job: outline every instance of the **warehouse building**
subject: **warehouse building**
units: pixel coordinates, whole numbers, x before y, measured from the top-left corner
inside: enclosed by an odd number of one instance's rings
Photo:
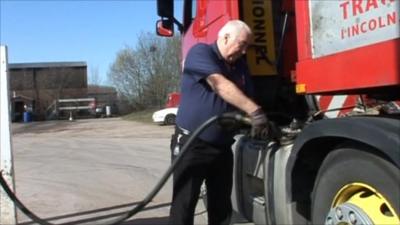
[[[42,63],[10,63],[8,67],[9,71],[12,106],[12,117],[13,121],[21,121],[24,111],[30,111],[34,120],[46,120],[52,112],[56,101],[59,99],[72,98],[82,98],[87,97],[87,66],[86,62],[44,62]]]

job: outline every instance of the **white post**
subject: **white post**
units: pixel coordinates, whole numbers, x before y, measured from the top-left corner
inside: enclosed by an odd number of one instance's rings
[[[4,177],[11,189],[15,191],[13,160],[12,149],[11,129],[10,112],[10,106],[9,83],[8,71],[7,48],[6,46],[0,46],[0,109],[0,141],[1,145],[0,152],[0,169],[2,172],[3,177]],[[15,204],[9,199],[7,195],[1,187],[0,189],[0,224],[17,224],[16,211]]]

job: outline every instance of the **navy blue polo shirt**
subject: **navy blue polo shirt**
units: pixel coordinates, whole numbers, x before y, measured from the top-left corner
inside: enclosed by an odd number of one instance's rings
[[[238,59],[233,65],[227,66],[219,51],[216,43],[210,44],[199,43],[192,47],[188,53],[184,63],[183,74],[181,80],[181,98],[176,120],[176,124],[180,127],[192,132],[208,119],[214,116],[224,113],[238,110],[233,106],[226,102],[212,90],[206,80],[209,75],[216,73],[224,75],[228,79],[235,83],[237,87],[243,91],[247,96],[252,97],[254,93],[247,66],[243,58]],[[199,138],[211,144],[219,146],[225,146],[233,143],[233,134],[221,129],[218,125],[214,124],[200,134]]]

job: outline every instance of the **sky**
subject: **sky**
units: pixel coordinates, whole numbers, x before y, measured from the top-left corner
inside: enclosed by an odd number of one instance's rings
[[[110,85],[106,77],[109,67],[114,62],[117,52],[127,46],[134,47],[140,34],[150,32],[155,34],[155,24],[157,19],[156,0],[70,0],[66,1],[48,0],[37,1],[33,0],[26,1],[16,0],[0,0],[0,43],[8,47],[8,63],[64,62],[79,61],[86,61],[88,68],[88,78],[90,83],[92,74],[97,70],[103,85]],[[181,22],[181,9],[183,0],[177,0],[175,6],[175,17]]]

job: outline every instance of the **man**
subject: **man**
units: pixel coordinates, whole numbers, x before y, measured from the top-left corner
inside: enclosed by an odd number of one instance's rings
[[[177,155],[191,133],[204,122],[213,116],[228,112],[242,110],[252,118],[252,135],[256,136],[266,127],[267,121],[266,116],[258,105],[247,96],[251,96],[253,91],[246,64],[241,57],[245,54],[252,37],[252,33],[249,27],[243,22],[239,20],[234,20],[226,23],[219,32],[217,41],[211,45],[200,43],[191,48],[186,57],[181,84],[181,100],[176,121],[176,130],[171,141],[171,148],[173,157]],[[186,154],[174,172],[173,183],[173,198],[170,213],[170,224],[192,225],[194,221],[194,212],[202,183],[205,179],[207,191],[208,211],[208,224],[229,224],[230,220],[232,207],[230,198],[232,186],[233,155],[230,148],[233,142],[233,132],[224,130],[215,123],[204,131],[190,146]]]

